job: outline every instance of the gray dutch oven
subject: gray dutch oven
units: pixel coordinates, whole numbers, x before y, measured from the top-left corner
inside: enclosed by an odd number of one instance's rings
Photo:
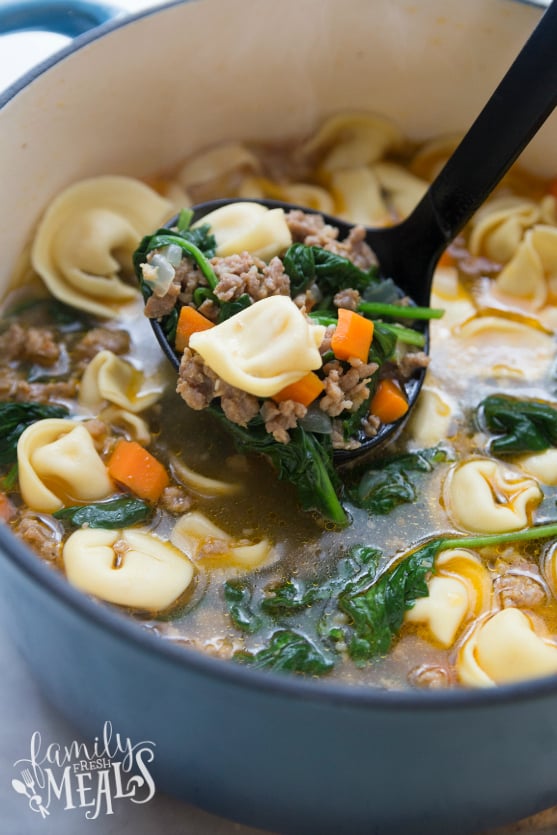
[[[75,591],[0,525],[1,612],[6,625],[49,700],[87,737],[93,737],[108,719],[122,736],[156,741],[156,757],[150,768],[158,788],[231,819],[285,833],[466,833],[516,819],[557,803],[557,678],[483,691],[421,692],[374,691],[257,672],[170,645],[151,635],[128,619]],[[7,3],[0,10],[0,31],[43,27],[77,36],[70,46],[26,76],[0,99],[1,279],[5,288],[33,223],[55,192],[76,179],[102,173],[146,175],[172,167],[195,149],[237,135],[269,140],[309,132],[322,117],[346,108],[370,109],[396,119],[410,136],[418,138],[463,130],[469,123],[538,20],[540,8],[507,0],[429,0],[418,4],[400,0],[200,0],[171,4],[135,17],[105,23],[112,9],[70,0],[65,3]],[[535,171],[556,174],[557,121],[551,119],[528,151],[527,162]]]

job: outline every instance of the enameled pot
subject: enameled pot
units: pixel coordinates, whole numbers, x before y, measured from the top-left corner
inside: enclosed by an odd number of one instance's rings
[[[284,833],[468,833],[516,819],[557,803],[557,677],[485,691],[421,692],[379,692],[253,671],[167,644],[126,618],[74,590],[0,525],[1,615],[46,695],[86,736],[93,737],[108,719],[121,735],[156,742],[156,756],[151,768],[157,787],[226,817]],[[35,220],[56,191],[79,178],[104,173],[147,175],[173,166],[194,150],[230,137],[274,139],[308,132],[326,115],[348,108],[369,109],[392,117],[415,139],[465,129],[540,17],[539,7],[506,0],[429,0],[194,0],[172,4],[134,18],[106,23],[83,35],[0,98],[1,282],[4,291]],[[29,20],[73,35],[108,17],[112,10],[70,0],[63,6],[72,13],[45,17],[45,3],[2,4],[0,31],[28,26]],[[552,118],[528,150],[527,162],[535,171],[556,174],[557,120]]]

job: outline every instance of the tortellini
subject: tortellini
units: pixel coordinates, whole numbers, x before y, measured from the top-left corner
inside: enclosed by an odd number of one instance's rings
[[[119,357],[109,350],[102,350],[88,364],[80,382],[79,403],[92,411],[99,411],[107,402],[133,413],[142,411],[155,403],[160,397],[162,393],[162,385],[151,380],[151,389],[146,383],[143,373],[135,368],[132,364]]]
[[[118,254],[129,260],[143,235],[162,223],[172,213],[172,204],[142,182],[124,176],[101,176],[74,183],[57,196],[49,206],[39,224],[32,247],[31,255],[33,266],[54,296],[68,305],[95,315],[109,318],[118,315],[130,301],[138,297],[138,289],[122,279]]]
[[[171,461],[173,473],[178,480],[200,495],[211,497],[216,496],[234,495],[242,490],[242,485],[238,483],[225,481],[204,476],[186,465],[175,456],[172,456]]]
[[[432,336],[436,336],[438,333],[446,335],[454,326],[462,323],[471,318],[476,312],[476,308],[469,294],[463,287],[459,279],[456,267],[448,266],[438,266],[435,271],[430,301],[432,307],[443,309],[443,318],[431,321]]]
[[[457,664],[457,669],[460,680],[464,685],[475,687],[486,687],[520,681],[536,677],[557,673],[557,646],[536,633],[532,619],[522,611],[512,606],[496,613],[476,626],[460,651]]]
[[[204,216],[196,225],[209,224],[217,242],[216,255],[222,257],[246,251],[259,258],[268,261],[288,248],[292,242],[292,237],[282,208],[270,209],[258,203],[238,202],[223,206]]]
[[[388,202],[395,211],[396,217],[401,218],[408,216],[424,195],[428,186],[427,182],[413,175],[406,169],[394,163],[385,161],[375,164],[372,169],[379,182],[381,188],[387,196]]]
[[[462,344],[461,356],[464,362],[478,363],[481,376],[503,378],[527,378],[531,380],[537,370],[542,377],[553,357],[554,345],[551,335],[521,322],[499,316],[476,316],[460,325],[456,334]]]
[[[68,419],[43,419],[26,428],[19,439],[17,448],[19,480],[23,501],[33,510],[52,514],[66,506],[104,499],[113,492],[114,488],[104,463],[96,450],[91,436],[83,424]]]
[[[145,420],[138,415],[115,406],[109,406],[100,411],[99,418],[109,425],[118,427],[124,431],[127,437],[138,442],[143,446],[149,446],[152,440],[149,426]]]
[[[247,174],[253,174],[259,171],[261,165],[255,155],[240,143],[232,142],[215,147],[202,152],[188,159],[183,165],[177,175],[178,182],[187,190],[199,190],[210,183],[212,194],[216,190],[223,195],[235,192],[242,178]]]
[[[475,617],[489,605],[491,594],[491,582],[488,572],[479,558],[472,553],[463,549],[455,548],[441,553],[435,560],[435,572],[428,582],[429,595],[416,601],[413,607],[406,612],[405,621],[409,623],[426,624],[433,638],[442,646],[447,648],[453,645],[458,631],[467,617]]]
[[[481,533],[499,533],[518,530],[524,528],[529,524],[531,511],[541,502],[543,495],[541,489],[536,481],[510,469],[501,463],[485,458],[478,458],[469,460],[455,467],[448,477],[445,486],[444,495],[447,511],[454,522],[460,529]]]
[[[513,256],[496,278],[494,284],[496,291],[528,305],[532,310],[537,311],[546,304],[550,290],[557,291],[557,228],[542,225],[538,225],[527,231]]]
[[[402,135],[399,128],[392,122],[382,117],[361,112],[348,112],[333,116],[324,123],[314,136],[303,144],[300,151],[302,157],[316,159],[321,170],[329,173],[340,169],[370,165],[383,157],[386,152],[400,147],[402,143]]]
[[[166,609],[180,597],[192,581],[194,572],[193,565],[181,551],[153,534],[131,529],[123,530],[91,529],[84,528],[73,533],[66,542],[63,549],[63,558],[66,574],[70,583],[85,592],[112,603],[136,609],[155,611]]]
[[[438,390],[429,386],[424,385],[415,406],[407,428],[411,439],[425,447],[434,445],[449,435],[454,409],[453,405],[448,401],[447,397]]]
[[[330,193],[324,188],[315,184],[299,182],[295,183],[277,183],[262,177],[246,177],[238,191],[238,197],[256,199],[269,198],[307,207],[323,213],[330,214],[335,213],[335,203]]]
[[[255,543],[236,540],[209,520],[206,516],[196,510],[183,515],[176,523],[171,534],[171,542],[191,559],[195,561],[206,559],[216,560],[222,566],[230,565],[250,570],[256,568],[268,560],[273,550],[271,543],[266,538]]]
[[[190,347],[202,356],[208,366],[224,381],[242,390],[259,397],[270,397],[288,385],[297,381],[310,371],[321,367],[322,359],[318,349],[326,329],[318,325],[312,325],[289,297],[277,295],[260,300],[211,329],[193,334],[189,343]]]
[[[469,244],[470,250],[473,255],[484,255],[498,263],[505,264],[513,257],[522,239],[525,230],[534,225],[540,219],[540,210],[537,204],[530,200],[511,196],[504,196],[494,198],[478,211],[472,221],[473,227],[470,237]]]
[[[540,481],[541,483],[553,486],[557,485],[557,448],[549,448],[541,452],[530,453],[518,456],[512,462],[522,470]]]

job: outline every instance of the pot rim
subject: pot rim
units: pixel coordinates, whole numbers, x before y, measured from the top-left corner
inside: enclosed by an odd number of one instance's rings
[[[13,534],[5,524],[0,523],[0,556],[10,560],[16,568],[32,582],[44,588],[61,603],[117,638],[130,642],[148,654],[157,654],[170,664],[190,666],[195,672],[213,678],[226,680],[228,684],[250,690],[257,689],[273,695],[296,699],[301,698],[328,706],[343,706],[362,709],[408,710],[433,711],[496,706],[518,701],[526,702],[557,693],[557,675],[482,689],[453,689],[437,691],[404,690],[385,690],[334,683],[324,679],[317,682],[292,674],[256,670],[181,646],[142,629],[140,622],[87,595],[71,585],[62,574],[54,570]],[[19,93],[45,72],[77,51],[114,30],[173,7],[187,4],[192,0],[172,0],[163,4],[111,20],[75,38],[67,45],[32,68],[0,94],[0,111]],[[511,0],[517,3],[543,9],[547,6],[546,0]]]
[[[193,0],[169,0],[156,6],[144,9],[135,13],[118,16],[70,40],[68,44],[31,68],[0,93],[0,111],[20,92],[48,70],[88,44],[100,39],[110,32],[174,7],[188,4]],[[520,5],[531,6],[543,11],[551,0],[506,0]]]

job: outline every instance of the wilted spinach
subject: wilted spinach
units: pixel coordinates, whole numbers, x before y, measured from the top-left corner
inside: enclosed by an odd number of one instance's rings
[[[490,442],[490,450],[495,454],[510,454],[542,451],[557,444],[557,409],[547,403],[531,400],[522,400],[502,395],[490,395],[483,400],[476,409],[480,425],[498,436]]]
[[[449,454],[447,450],[437,447],[412,453],[407,453],[382,460],[369,466],[356,487],[349,492],[353,503],[376,514],[386,514],[402,503],[410,503],[417,500],[418,490],[414,474],[431,472],[436,464],[447,460]]]
[[[233,659],[256,669],[262,669],[319,675],[329,672],[334,666],[334,660],[327,656],[324,651],[303,635],[293,630],[281,629],[274,633],[265,647],[254,654],[247,652],[237,652]]]
[[[74,527],[79,527],[86,525],[91,528],[102,528],[115,529],[124,528],[147,520],[152,514],[152,509],[149,504],[138,498],[126,497],[115,497],[105,501],[87,505],[67,507],[53,513],[56,518]]]
[[[33,402],[2,402],[0,406],[0,424],[2,431],[0,438],[0,466],[8,466],[17,462],[17,445],[19,438],[26,428],[39,420],[47,418],[66,418],[70,411],[64,406],[45,405]]]
[[[435,557],[440,547],[440,541],[435,541],[420,548],[393,568],[385,573],[365,591],[353,591],[340,593],[338,600],[338,607],[350,620],[350,625],[342,630],[342,640],[346,645],[350,656],[357,663],[363,663],[388,652],[403,623],[405,612],[412,607],[417,599],[428,596],[427,575],[433,568]]]
[[[324,296],[335,293],[341,289],[352,288],[361,292],[371,283],[379,282],[377,267],[373,266],[368,270],[361,270],[349,259],[317,246],[310,246],[300,243],[294,243],[287,250],[283,258],[284,268],[291,280],[291,295],[294,296],[304,291],[307,287],[316,282]]]
[[[287,444],[278,443],[266,430],[262,419],[258,416],[248,423],[247,427],[242,427],[228,420],[220,410],[211,407],[211,411],[223,422],[231,435],[239,452],[245,452],[263,454],[269,458],[277,472],[279,479],[287,481],[295,485],[302,508],[306,510],[316,510],[326,518],[341,526],[348,525],[348,518],[339,498],[341,491],[341,482],[333,466],[332,445],[328,436],[322,434],[319,441],[312,432],[307,432],[299,426],[290,432],[291,441]]]
[[[224,585],[224,598],[228,612],[235,626],[240,630],[249,633],[255,632],[262,626],[262,619],[253,608],[252,604],[253,590],[250,584],[245,581],[239,580],[229,580]]]

